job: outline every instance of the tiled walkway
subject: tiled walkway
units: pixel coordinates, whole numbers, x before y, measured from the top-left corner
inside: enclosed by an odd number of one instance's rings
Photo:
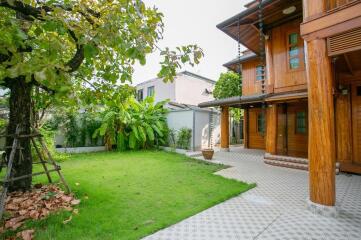
[[[305,207],[308,196],[308,172],[304,171],[269,166],[263,163],[263,152],[251,150],[233,149],[230,153],[221,152],[215,153],[215,160],[234,167],[216,173],[228,178],[233,178],[252,183],[257,183],[257,187],[239,196],[217,205],[194,216],[145,238],[147,240],[214,240],[267,239],[361,239],[361,176],[340,174],[336,177],[337,191],[337,200],[341,210],[339,218],[329,218],[311,213]]]

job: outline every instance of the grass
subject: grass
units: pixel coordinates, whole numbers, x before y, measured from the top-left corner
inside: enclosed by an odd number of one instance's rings
[[[79,207],[79,214],[73,216],[72,221],[65,225],[62,222],[69,217],[70,213],[64,212],[52,215],[47,219],[36,222],[27,223],[27,226],[37,229],[35,239],[39,240],[44,239],[80,240],[84,239],[138,239],[182,220],[214,205],[246,191],[254,186],[233,180],[228,179],[212,174],[225,167],[194,160],[179,154],[156,151],[138,151],[140,152],[76,154],[61,164],[63,172],[73,191],[82,201]],[[34,182],[45,181],[44,177],[36,178]]]

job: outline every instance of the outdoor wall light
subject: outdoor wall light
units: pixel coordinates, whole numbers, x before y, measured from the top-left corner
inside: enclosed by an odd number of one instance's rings
[[[342,89],[341,94],[344,95],[348,95],[348,89]]]
[[[347,86],[345,86],[341,84],[339,85],[339,89],[341,93],[341,95],[348,95],[349,92]]]
[[[287,15],[291,14],[296,11],[296,7],[294,6],[290,6],[292,7],[289,7],[285,9],[281,12],[283,12],[283,14]]]

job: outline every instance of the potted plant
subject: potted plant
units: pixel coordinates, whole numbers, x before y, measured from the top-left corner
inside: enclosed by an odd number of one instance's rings
[[[202,153],[203,157],[207,160],[212,160],[214,154],[214,150],[210,148],[208,149],[202,149]]]

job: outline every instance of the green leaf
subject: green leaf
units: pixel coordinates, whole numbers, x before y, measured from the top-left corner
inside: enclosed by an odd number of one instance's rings
[[[157,133],[160,137],[164,137],[163,136],[162,130],[161,132],[160,130],[157,126],[153,125],[152,127]]]
[[[132,132],[133,132],[135,137],[136,137],[136,139],[140,140],[139,137],[137,126],[133,125],[131,126]]]
[[[143,127],[142,126],[138,126],[139,135],[140,135],[142,142],[145,142],[146,140],[146,133]]]
[[[108,123],[106,122],[102,124],[99,130],[99,134],[100,136],[104,136],[106,132],[108,127]]]
[[[137,140],[136,139],[135,134],[134,136],[134,132],[131,132],[129,136],[129,148],[134,149],[135,149]]]
[[[84,47],[84,55],[87,60],[89,60],[96,56],[98,53],[98,49],[94,46],[90,44],[86,44]]]
[[[125,151],[126,149],[125,136],[123,132],[121,132],[117,134],[117,150],[120,151]]]
[[[150,141],[154,141],[155,138],[153,129],[150,127],[152,126],[146,125],[146,130],[148,137]]]

